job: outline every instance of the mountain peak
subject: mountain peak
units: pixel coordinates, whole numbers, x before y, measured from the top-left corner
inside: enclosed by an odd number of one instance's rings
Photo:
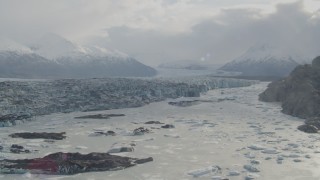
[[[65,56],[73,56],[78,53],[82,53],[81,48],[76,45],[70,41],[57,34],[51,33],[47,33],[41,37],[32,44],[31,49],[36,53],[46,58],[51,59],[56,59]]]
[[[32,50],[28,47],[11,39],[6,38],[2,37],[0,37],[0,51],[6,51],[15,52],[19,54],[28,54],[32,53]]]
[[[290,52],[290,49],[286,47],[280,46],[271,45],[267,43],[258,43],[253,46],[249,48],[246,52],[234,60],[226,64],[220,68],[220,70],[241,72],[242,75],[255,76],[285,76],[289,74],[297,65],[310,61],[310,59],[294,52]]]

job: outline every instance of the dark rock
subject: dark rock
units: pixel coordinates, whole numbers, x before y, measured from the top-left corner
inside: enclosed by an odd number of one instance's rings
[[[126,116],[123,114],[98,114],[94,115],[89,115],[77,117],[74,118],[78,119],[108,119],[112,117],[117,117]]]
[[[142,135],[146,133],[150,133],[151,131],[149,129],[142,127],[141,127],[134,129],[133,134],[134,135]]]
[[[308,118],[305,122],[305,124],[310,125],[312,125],[318,128],[319,130],[320,128],[320,117],[315,117],[311,118]]]
[[[97,131],[93,132],[94,133],[89,135],[91,136],[103,136],[101,135],[110,136],[114,136],[117,134],[113,131],[110,130],[106,132],[102,131]]]
[[[145,124],[165,124],[158,121],[147,121],[149,122],[145,122]]]
[[[141,159],[111,155],[107,153],[92,153],[88,154],[72,153],[65,153],[60,152],[51,154],[42,158],[30,159],[6,160],[0,160],[0,168],[2,172],[14,174],[15,173],[24,173],[28,172],[38,174],[64,175],[69,175],[87,172],[89,172],[119,170],[134,166],[134,165],[152,161],[152,158]]]
[[[306,133],[317,133],[319,129],[315,126],[306,124],[298,126],[298,130],[302,131]]]
[[[152,162],[153,160],[153,158],[151,157],[148,158],[135,160],[137,161],[134,162],[137,164],[141,164],[149,162]]]
[[[182,107],[187,107],[200,104],[201,102],[198,100],[195,100],[191,101],[186,101],[172,102],[167,103],[170,105]]]
[[[117,134],[113,131],[110,130],[106,132],[105,135],[106,135],[109,136],[107,135],[115,136]]]
[[[51,144],[55,143],[55,141],[51,139],[45,139],[44,142]]]
[[[14,145],[11,145],[10,150],[10,152],[17,154],[24,153],[30,153],[30,150],[26,149],[22,146],[16,144],[12,144]]]
[[[318,63],[320,57],[318,57],[314,60],[312,65],[302,65],[295,68],[287,78],[273,82],[269,84],[267,89],[263,93],[258,96],[261,101],[272,102],[281,102],[282,104],[283,113],[302,118],[320,117],[320,69]]]
[[[14,144],[10,147],[12,148],[19,149],[21,149],[19,150],[24,149],[24,147],[16,144]]]
[[[161,126],[161,127],[166,129],[175,128],[175,126],[170,124],[165,124],[167,125]]]
[[[0,151],[4,150],[3,149],[3,146],[0,146]]]
[[[41,132],[39,133],[35,132],[31,133],[29,132],[26,132],[22,133],[18,133],[10,134],[9,136],[13,138],[17,138],[32,139],[46,139],[61,140],[66,138],[66,136],[64,136],[65,132],[57,133],[51,133]]]

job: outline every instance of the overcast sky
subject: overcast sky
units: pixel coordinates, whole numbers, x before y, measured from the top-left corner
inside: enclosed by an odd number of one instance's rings
[[[126,53],[149,65],[156,65],[163,62],[186,60],[205,60],[212,63],[223,63],[229,61],[243,53],[247,48],[257,43],[263,43],[276,44],[289,50],[312,56],[320,52],[320,0],[307,0],[301,1],[283,0],[148,0],[0,0],[0,36],[9,37],[21,41],[29,41],[48,32],[52,32],[61,35],[74,42],[85,44],[98,44],[105,47],[117,49]]]

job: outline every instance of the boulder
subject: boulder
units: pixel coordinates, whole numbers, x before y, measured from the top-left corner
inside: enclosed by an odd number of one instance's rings
[[[165,124],[167,125],[161,126],[161,128],[168,129],[175,128],[175,126],[170,124]]]
[[[311,118],[307,118],[309,119],[305,120],[305,124],[310,125],[312,125],[318,128],[319,130],[320,128],[320,117],[313,117]]]
[[[133,134],[134,135],[145,135],[143,134],[148,133],[152,132],[148,129],[143,127],[141,127],[134,129]]]
[[[66,138],[65,134],[66,134],[65,132],[57,133],[38,132],[34,132],[32,133],[28,132],[25,132],[21,133],[14,133],[9,135],[10,137],[15,138],[33,139],[49,139],[58,140],[62,140]]]
[[[147,121],[149,122],[145,122],[145,124],[165,124],[158,121]]]
[[[114,136],[117,134],[114,132],[115,131],[109,130],[105,132],[103,131],[96,131],[90,134],[89,136],[104,136],[102,135],[107,136]]]
[[[10,150],[10,152],[17,154],[24,153],[30,153],[30,150],[26,149],[22,146],[16,144],[12,144],[14,145],[11,145]]]
[[[313,125],[306,124],[298,126],[298,128],[297,129],[306,133],[317,133],[319,129],[315,126]]]
[[[92,153],[88,154],[72,153],[68,153],[58,152],[46,156],[42,158],[28,159],[24,159],[10,160],[8,159],[0,160],[0,172],[5,173],[13,174],[20,173],[47,174],[54,175],[70,175],[87,172],[89,172],[119,170],[127,168],[140,164],[148,162],[153,161],[153,158],[151,157],[144,159],[117,156],[106,153]]]

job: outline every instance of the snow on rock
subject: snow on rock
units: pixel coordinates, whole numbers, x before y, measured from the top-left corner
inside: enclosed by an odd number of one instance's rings
[[[117,50],[108,50],[102,47],[96,46],[85,47],[71,42],[68,40],[56,34],[48,33],[28,45],[22,44],[9,39],[0,38],[0,67],[4,67],[0,71],[0,77],[11,78],[40,78],[44,79],[61,78],[94,78],[116,76],[135,76],[133,77],[155,76],[157,72],[152,68],[141,63],[135,59]]]
[[[229,71],[234,71],[241,72],[245,76],[285,76],[289,74],[297,65],[305,63],[311,60],[311,58],[305,57],[301,55],[294,52],[289,52],[283,49],[283,47],[278,47],[263,43],[261,44],[257,44],[250,48],[242,55],[231,62],[226,64],[219,69]]]
[[[11,39],[6,38],[2,37],[0,37],[0,52],[16,52],[18,54],[29,54],[34,52],[28,47]]]

